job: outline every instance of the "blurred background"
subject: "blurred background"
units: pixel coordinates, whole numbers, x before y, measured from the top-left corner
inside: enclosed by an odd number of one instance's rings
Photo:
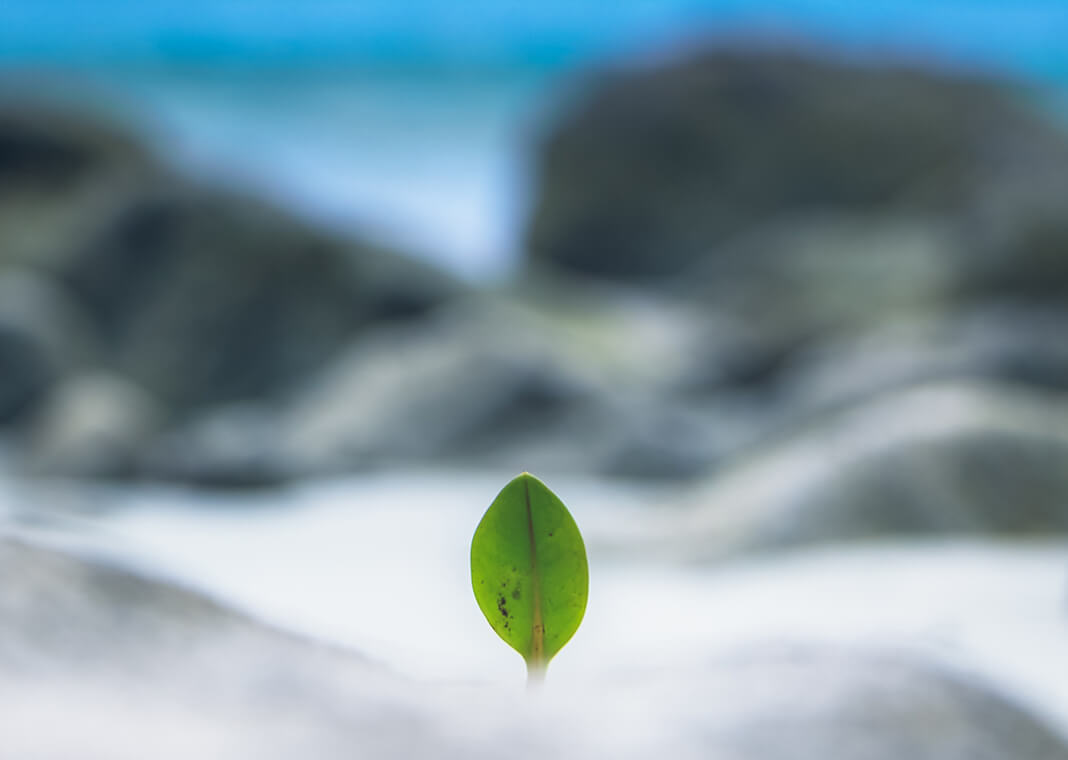
[[[144,757],[144,743],[204,757],[295,756],[492,756],[497,733],[458,717],[458,704],[500,711],[496,688],[522,679],[522,665],[481,619],[467,584],[469,535],[498,489],[522,469],[539,474],[570,506],[590,545],[592,587],[588,620],[549,674],[583,694],[556,740],[527,734],[515,754],[566,750],[577,756],[804,758],[1068,757],[1068,185],[1068,7],[1060,0],[836,3],[823,0],[485,3],[239,0],[0,1],[0,569],[0,703],[23,718],[0,728],[0,757]],[[301,728],[263,730],[281,704]],[[212,712],[190,708],[189,695],[217,691]],[[355,706],[346,718],[323,706],[340,693]],[[355,697],[344,690],[368,670],[376,680]],[[70,731],[48,732],[58,706]]]

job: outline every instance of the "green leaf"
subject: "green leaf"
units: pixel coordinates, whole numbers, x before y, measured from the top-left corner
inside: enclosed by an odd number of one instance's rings
[[[568,641],[582,622],[588,598],[588,567],[584,542],[574,520],[560,499],[539,480],[528,473],[523,473],[507,484],[489,507],[476,529],[471,546],[472,585],[478,605],[495,631],[526,660],[531,680],[540,678],[550,660]]]

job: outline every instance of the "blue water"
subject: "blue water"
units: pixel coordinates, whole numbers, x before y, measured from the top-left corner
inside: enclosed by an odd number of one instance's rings
[[[797,40],[858,55],[889,55],[1003,73],[1047,88],[1068,115],[1068,0],[871,0],[861,3],[808,0],[653,0],[504,2],[303,0],[0,0],[0,91],[7,87],[77,99],[117,114],[151,139],[160,154],[181,169],[267,196],[322,224],[388,242],[474,279],[506,275],[518,260],[527,205],[531,148],[558,89],[573,72],[603,60],[661,51],[700,36]]]
[[[799,35],[838,44],[936,50],[950,58],[1005,69],[1045,81],[1064,81],[1068,75],[1068,3],[1063,0],[871,0],[861,3],[819,0],[609,0],[577,3],[570,0],[543,0],[523,2],[432,0],[349,0],[142,0],[4,0],[0,5],[0,60],[72,63],[161,61],[302,64],[343,61],[377,65],[440,65],[444,63],[540,67],[570,65],[682,33],[705,31],[727,35],[745,32]]]

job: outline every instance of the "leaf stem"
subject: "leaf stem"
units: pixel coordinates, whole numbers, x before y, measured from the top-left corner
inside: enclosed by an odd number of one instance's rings
[[[543,661],[535,661],[532,657],[527,663],[527,687],[529,692],[540,688],[545,679],[548,663]]]

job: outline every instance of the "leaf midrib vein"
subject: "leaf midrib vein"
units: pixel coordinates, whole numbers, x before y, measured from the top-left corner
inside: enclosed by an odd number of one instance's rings
[[[534,528],[529,479],[524,479],[524,490],[528,533],[530,548],[532,589],[533,599],[532,622],[532,631],[530,661],[533,665],[540,667],[544,664],[544,637],[545,633],[543,620],[540,575],[537,554],[537,542]]]

